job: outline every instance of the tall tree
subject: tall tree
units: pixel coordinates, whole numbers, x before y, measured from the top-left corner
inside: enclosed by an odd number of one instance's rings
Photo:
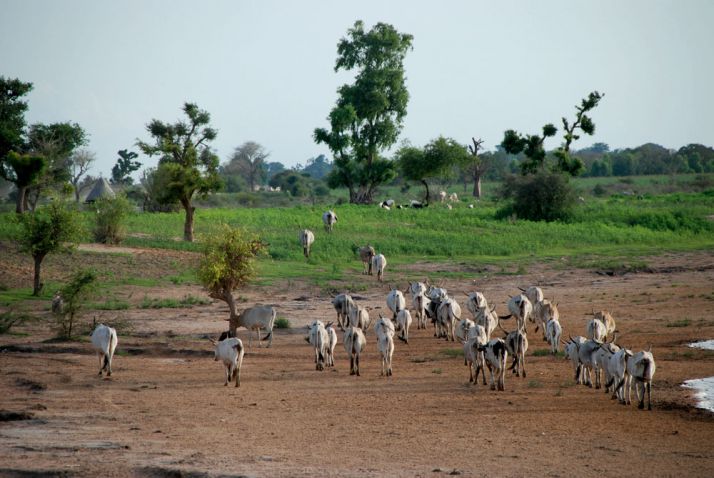
[[[425,146],[423,150],[412,146],[405,146],[398,151],[396,156],[404,177],[409,180],[421,182],[425,188],[425,203],[430,202],[428,179],[441,178],[449,176],[457,165],[462,164],[470,158],[465,147],[454,140],[450,138],[439,137]]]
[[[141,167],[141,163],[134,160],[139,156],[135,152],[124,149],[117,152],[119,156],[116,163],[112,169],[112,175],[110,181],[113,184],[131,186],[133,183],[133,178],[129,175]]]
[[[188,118],[188,122],[181,121],[171,124],[154,119],[145,127],[153,139],[153,144],[137,140],[137,146],[148,156],[160,155],[158,171],[168,179],[163,195],[159,200],[168,203],[178,201],[185,211],[184,240],[192,242],[194,238],[193,228],[195,208],[192,203],[195,194],[205,195],[220,188],[221,182],[218,173],[218,157],[212,152],[208,143],[216,138],[217,134],[216,130],[210,127],[210,114],[193,103],[185,103],[183,109]]]
[[[25,151],[25,141],[24,137],[26,124],[25,117],[28,103],[22,99],[33,89],[32,83],[26,83],[19,80],[7,78],[0,76],[0,175],[4,179],[15,184],[18,191],[16,213],[22,213],[24,209],[25,194],[28,186],[34,184],[42,173],[46,165],[43,160],[35,155],[31,156],[22,155]]]
[[[71,156],[69,169],[70,171],[70,181],[73,187],[76,201],[78,204],[80,200],[80,194],[83,188],[82,179],[90,169],[91,165],[96,160],[96,155],[92,152],[85,149],[80,149]]]
[[[486,164],[481,157],[478,150],[482,149],[483,140],[477,140],[472,137],[472,145],[468,145],[468,149],[470,154],[470,159],[465,164],[465,168],[470,174],[473,181],[473,190],[472,195],[477,198],[481,198],[481,179],[486,170]]]
[[[403,61],[412,44],[412,35],[400,33],[390,24],[377,23],[370,31],[365,32],[363,21],[357,21],[349,31],[347,38],[342,38],[338,44],[338,56],[335,67],[336,72],[342,70],[355,72],[354,84],[339,87],[336,105],[329,114],[330,129],[316,128],[314,134],[315,143],[327,145],[334,157],[334,168],[327,179],[330,187],[348,187],[351,203],[371,203],[375,188],[394,177],[395,165],[378,154],[395,144],[401,130],[409,97],[405,82]]]
[[[71,163],[71,156],[76,149],[87,143],[87,136],[82,127],[76,123],[62,122],[61,123],[43,124],[39,123],[31,125],[28,134],[28,142],[27,147],[29,151],[38,156],[42,156],[46,159],[47,165],[44,173],[36,183],[29,189],[30,193],[27,197],[33,210],[34,210],[42,192],[48,189],[62,188],[70,183],[71,177],[70,169]]]
[[[266,159],[270,156],[262,145],[252,141],[248,141],[235,148],[234,152],[224,170],[230,174],[239,174],[248,182],[251,191],[256,191],[256,185],[263,184],[267,177]]]

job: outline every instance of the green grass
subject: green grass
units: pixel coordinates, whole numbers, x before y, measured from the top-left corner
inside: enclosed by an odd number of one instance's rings
[[[290,322],[287,318],[281,317],[276,318],[274,325],[276,329],[289,329],[290,327]]]
[[[222,222],[246,228],[269,243],[268,253],[258,260],[256,285],[269,285],[284,280],[304,281],[322,290],[346,289],[363,290],[375,281],[373,277],[363,277],[355,248],[369,243],[388,258],[386,279],[411,277],[423,279],[418,262],[445,263],[448,267],[430,274],[431,278],[474,279],[485,267],[506,275],[526,274],[532,263],[551,261],[565,267],[581,267],[616,272],[629,272],[646,269],[649,265],[641,257],[670,252],[714,249],[714,221],[708,219],[714,209],[714,192],[677,193],[636,197],[618,195],[588,199],[569,223],[550,223],[495,220],[498,202],[483,200],[472,210],[466,206],[472,199],[465,197],[450,212],[437,206],[421,210],[383,210],[374,206],[332,205],[340,218],[332,234],[325,233],[320,219],[326,205],[261,208],[197,209],[195,223],[196,243],[181,242],[184,213],[134,213],[128,217],[126,246],[201,251],[201,236],[210,233]],[[108,270],[105,286],[129,285],[147,287],[195,283],[194,270],[176,263],[176,271],[163,278],[142,277],[140,267],[129,277],[113,277]],[[303,228],[313,229],[316,239],[310,259],[304,259],[296,234]],[[0,240],[10,240],[19,230],[11,212],[0,215]],[[0,306],[28,298],[19,291],[0,291]],[[82,218],[87,225],[91,224],[92,215],[85,211]],[[392,190],[388,188],[378,196],[389,197]],[[419,196],[413,188],[406,196]],[[458,186],[449,190],[461,193]]]
[[[463,349],[457,348],[450,348],[448,349],[444,349],[439,352],[440,354],[450,358],[463,357]]]
[[[683,327],[687,327],[691,325],[691,320],[686,318],[684,319],[679,320],[672,322],[668,322],[665,327],[671,327],[676,328]]]
[[[130,308],[130,304],[125,301],[113,299],[109,299],[104,302],[100,303],[87,304],[87,309],[104,310],[126,310]]]

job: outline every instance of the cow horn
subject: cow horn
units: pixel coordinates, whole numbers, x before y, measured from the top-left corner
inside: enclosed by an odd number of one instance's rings
[[[651,354],[652,348],[652,344],[650,343],[648,347],[647,352],[650,352]]]
[[[519,287],[517,287],[520,291],[525,292],[525,289],[518,286]]]

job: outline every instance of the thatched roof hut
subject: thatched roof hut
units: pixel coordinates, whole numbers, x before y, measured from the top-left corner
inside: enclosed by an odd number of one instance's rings
[[[91,203],[95,201],[100,198],[105,197],[113,198],[116,196],[111,186],[105,178],[101,177],[95,182],[95,184],[92,189],[85,199],[85,203]]]

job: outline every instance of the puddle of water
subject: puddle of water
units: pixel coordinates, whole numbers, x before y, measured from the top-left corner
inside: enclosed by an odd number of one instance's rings
[[[707,350],[714,350],[714,340],[705,340],[703,341],[702,341],[691,343],[687,346],[694,348],[699,348]]]
[[[683,383],[683,387],[690,388],[697,390],[696,396],[698,405],[698,407],[714,412],[714,377],[709,377],[707,378],[688,380]]]

